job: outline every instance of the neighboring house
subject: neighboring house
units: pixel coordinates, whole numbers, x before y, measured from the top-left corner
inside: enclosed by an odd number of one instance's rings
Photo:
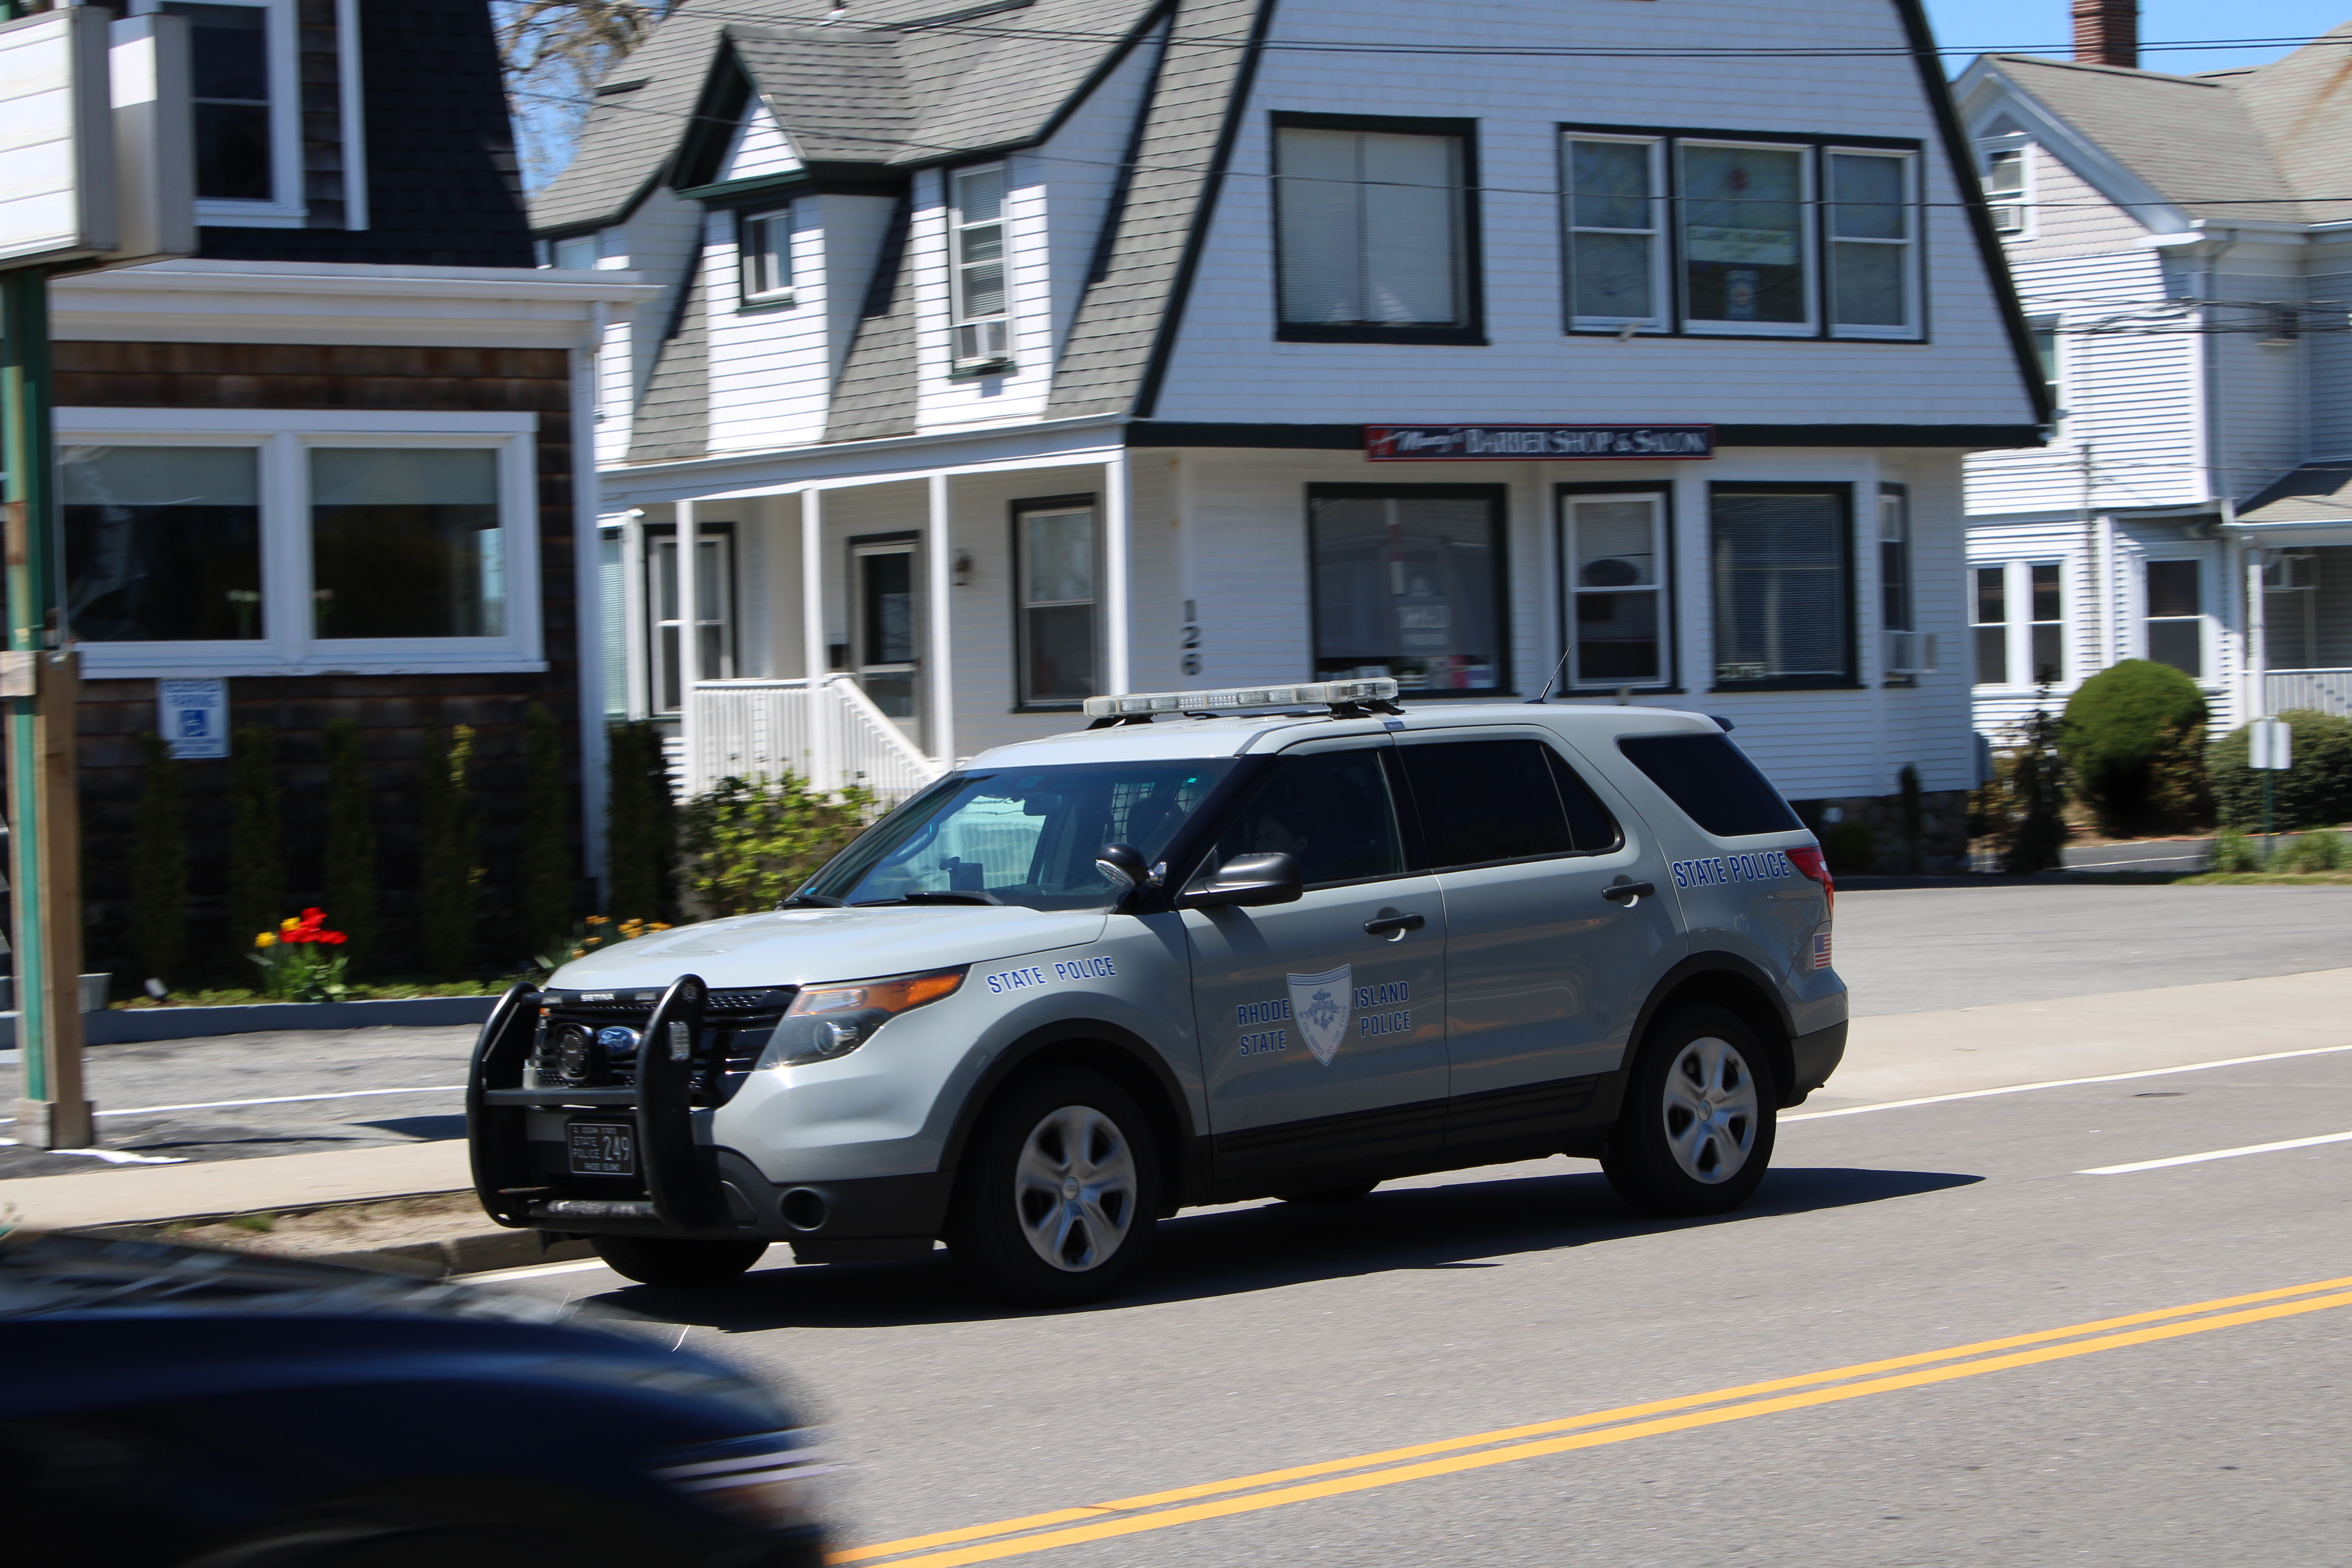
[[[488,15],[477,0],[163,0],[191,25],[200,250],[193,259],[60,279],[51,288],[58,439],[66,548],[65,624],[81,656],[80,756],[93,961],[125,967],[122,922],[143,731],[159,730],[158,679],[225,677],[232,724],[275,731],[291,911],[318,895],[323,818],[323,726],[341,716],[359,722],[376,808],[390,946],[362,961],[405,964],[407,892],[414,885],[419,760],[436,727],[475,725],[485,862],[494,905],[511,879],[525,712],[543,703],[562,725],[570,788],[594,775],[602,742],[601,697],[583,676],[583,522],[587,528],[589,366],[596,326],[645,290],[608,276],[534,271]],[[253,935],[222,929],[230,763],[185,761],[199,965],[216,973]],[[510,963],[544,932],[486,931],[485,962]],[[576,795],[569,804],[575,848],[585,849]]]
[[[690,0],[601,88],[574,164],[533,202],[533,226],[557,266],[629,268],[669,292],[605,339],[599,445],[614,710],[677,725],[688,783],[784,767],[900,795],[963,754],[1076,724],[1087,695],[1392,674],[1413,704],[1538,694],[1559,667],[1558,698],[1717,712],[1792,798],[1876,810],[1916,768],[1937,857],[1957,857],[1972,767],[1961,600],[1961,454],[2039,440],[2042,387],[1918,8],[1906,0],[1559,0],[1546,6],[1250,0],[876,0],[819,26]]]
[[[1992,55],[1975,61],[1955,87],[2062,416],[2045,449],[1978,455],[1968,466],[1969,592],[1978,729],[1997,739],[2035,705],[2037,682],[2049,681],[2054,705],[2086,677],[2122,658],[2151,658],[2186,669],[2206,690],[2217,734],[2261,712],[2306,706],[2352,712],[2352,279],[2351,24],[2273,63],[2255,68],[2184,77],[2132,68],[2131,51],[2087,43],[2074,61]]]

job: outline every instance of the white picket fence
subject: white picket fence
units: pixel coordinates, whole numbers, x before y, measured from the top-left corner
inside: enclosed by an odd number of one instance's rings
[[[2352,716],[2352,668],[2270,671],[2265,676],[2266,710],[2272,713],[2307,709],[2336,715]]]
[[[861,785],[887,805],[903,800],[940,774],[942,767],[921,752],[847,674],[833,674],[817,683],[814,732],[809,687],[803,679],[726,679],[698,682],[691,689],[681,788],[688,795],[701,794],[723,777],[773,778],[788,772],[833,790]]]

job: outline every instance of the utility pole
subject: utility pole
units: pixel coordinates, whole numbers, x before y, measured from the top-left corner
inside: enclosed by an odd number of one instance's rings
[[[5,405],[6,476],[5,538],[7,639],[0,668],[0,699],[5,701],[8,815],[22,1092],[15,1110],[21,1142],[50,1148],[88,1147],[94,1140],[92,1108],[84,1094],[79,977],[81,944],[74,737],[78,677],[76,655],[55,647],[59,620],[56,592],[62,567],[55,492],[46,267],[17,267],[0,274],[0,405]]]

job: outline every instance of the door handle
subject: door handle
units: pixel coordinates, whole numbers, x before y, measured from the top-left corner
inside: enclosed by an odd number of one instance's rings
[[[1631,906],[1634,901],[1643,897],[1654,896],[1655,892],[1654,885],[1649,882],[1618,883],[1603,889],[1601,896],[1605,900]]]
[[[1381,916],[1365,922],[1362,928],[1367,936],[1400,936],[1404,932],[1421,929],[1426,925],[1425,916],[1416,913],[1400,913],[1385,912]]]

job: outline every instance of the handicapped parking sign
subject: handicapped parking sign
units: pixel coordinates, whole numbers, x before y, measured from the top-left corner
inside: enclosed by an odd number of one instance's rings
[[[173,757],[180,759],[226,758],[229,751],[226,681],[221,679],[158,679],[158,732],[164,740]]]

